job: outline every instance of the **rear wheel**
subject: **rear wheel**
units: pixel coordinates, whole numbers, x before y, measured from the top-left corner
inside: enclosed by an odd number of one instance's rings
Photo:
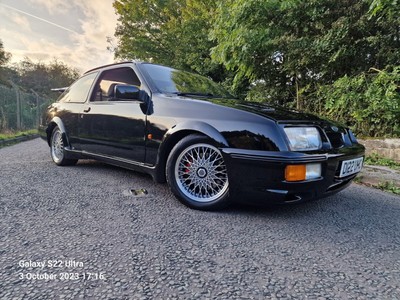
[[[57,125],[53,130],[51,137],[50,144],[50,150],[52,159],[57,165],[61,166],[72,165],[76,164],[78,160],[74,159],[67,159],[66,157],[65,148],[65,144],[62,136],[62,132]]]
[[[192,208],[204,210],[213,210],[220,209],[227,206],[229,202],[229,184],[226,165],[220,151],[215,147],[210,139],[206,137],[198,135],[189,135],[180,141],[172,150],[168,158],[167,165],[167,180],[171,190],[180,201],[186,205]]]

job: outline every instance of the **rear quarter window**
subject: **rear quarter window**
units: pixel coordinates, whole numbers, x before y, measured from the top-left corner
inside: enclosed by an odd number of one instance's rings
[[[98,72],[94,72],[96,73],[92,73],[85,75],[76,81],[62,94],[58,100],[59,102],[82,103],[86,102],[90,90],[96,77],[97,77]]]

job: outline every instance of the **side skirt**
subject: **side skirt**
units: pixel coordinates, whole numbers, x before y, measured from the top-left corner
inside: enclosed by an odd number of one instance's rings
[[[157,167],[134,161],[104,155],[83,151],[78,151],[65,148],[68,158],[75,159],[92,159],[107,163],[108,164],[127,169],[144,173],[151,175],[154,180],[156,173],[156,168]]]

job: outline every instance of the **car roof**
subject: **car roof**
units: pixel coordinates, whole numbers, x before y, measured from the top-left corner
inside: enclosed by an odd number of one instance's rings
[[[115,63],[110,64],[97,67],[89,70],[83,73],[85,74],[89,73],[93,71],[98,70],[105,68],[119,65],[128,64],[141,64],[146,62],[144,62],[132,60],[129,61],[126,61]]]

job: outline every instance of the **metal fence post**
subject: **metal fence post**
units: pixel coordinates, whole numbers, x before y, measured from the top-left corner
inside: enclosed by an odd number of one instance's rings
[[[15,91],[15,95],[17,108],[17,130],[20,130],[21,128],[21,100],[20,98],[18,86],[13,82],[10,80],[11,85]]]
[[[32,88],[31,91],[36,97],[36,126],[38,129],[40,122],[40,111],[39,100],[39,96]]]
[[[20,98],[19,89],[17,85],[11,81],[8,82],[10,82],[12,86],[15,91],[16,95],[16,107],[17,121],[16,125],[18,131],[19,130],[21,129],[21,107]]]
[[[22,87],[19,86],[15,83],[10,81],[7,85],[0,84],[0,132],[28,130],[31,129],[38,128],[41,122],[42,116],[42,109],[47,105],[51,103],[51,100],[43,97],[32,89],[26,90]]]

